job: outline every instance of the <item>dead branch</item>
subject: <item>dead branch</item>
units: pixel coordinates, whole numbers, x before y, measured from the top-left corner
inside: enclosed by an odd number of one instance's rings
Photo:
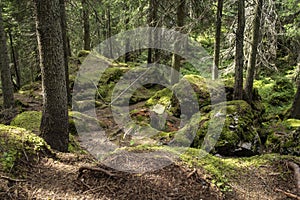
[[[294,194],[284,191],[280,189],[276,188],[275,191],[280,192],[291,198],[293,198],[299,200],[300,200],[300,197]]]
[[[10,177],[4,176],[1,175],[0,178],[1,179],[7,180],[13,182],[26,182],[26,180],[22,179],[14,179]]]
[[[298,165],[293,162],[288,162],[288,167],[294,171],[294,176],[296,184],[296,186],[298,194],[300,194],[300,169]]]

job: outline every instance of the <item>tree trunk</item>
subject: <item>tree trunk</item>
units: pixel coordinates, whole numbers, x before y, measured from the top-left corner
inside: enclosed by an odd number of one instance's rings
[[[54,149],[64,152],[68,151],[68,111],[67,100],[66,79],[64,59],[64,53],[62,32],[61,27],[60,4],[59,0],[34,0],[34,2],[36,13],[36,23],[38,44],[40,59],[40,65],[42,73],[43,99],[43,107],[41,124],[40,129],[42,136],[49,145]]]
[[[63,44],[64,56],[65,72],[66,82],[67,94],[68,104],[71,105],[71,93],[69,83],[69,68],[68,64],[69,60],[68,56],[69,52],[68,47],[67,30],[66,16],[65,7],[65,0],[59,0],[60,2],[60,7],[61,21],[61,25]]]
[[[172,65],[171,80],[171,84],[174,84],[178,82],[179,80],[179,76],[181,65],[181,57],[174,52],[172,58]],[[185,9],[185,0],[179,0],[179,4],[177,8],[176,14],[177,18],[177,30],[181,32],[184,25]],[[180,43],[182,44],[182,41],[176,41],[174,45],[175,51],[177,48],[177,50],[181,48]]]
[[[108,38],[111,38],[112,34],[111,29],[111,18],[110,9],[109,7],[106,11],[107,25],[107,32],[106,39],[110,39],[108,40],[109,44],[108,42],[108,48],[109,52],[108,57],[111,58],[113,57],[113,50],[112,43],[111,39]]]
[[[291,118],[300,119],[300,81],[298,81],[298,86],[296,94],[294,100],[291,111]]]
[[[5,108],[9,108],[14,107],[14,103],[13,86],[11,79],[11,76],[9,64],[9,58],[7,49],[6,38],[4,30],[2,15],[2,7],[0,7],[0,43],[1,41],[0,48],[0,57],[1,77],[2,86],[3,100],[3,107]]]
[[[11,52],[13,64],[16,78],[16,89],[19,90],[21,86],[20,81],[20,75],[18,67],[18,63],[16,58],[15,47],[14,49],[13,38],[11,33],[9,30],[9,37],[11,49]]]
[[[245,4],[244,0],[238,0],[238,25],[236,33],[236,46],[235,65],[235,76],[234,95],[234,99],[239,100],[243,99],[243,71],[244,57],[243,46],[245,23]]]
[[[125,46],[125,52],[126,50],[125,56],[125,60],[124,58],[125,63],[127,63],[131,60],[130,56],[131,58],[130,51],[130,41],[129,37],[126,37]],[[129,28],[129,16],[127,15],[128,9],[127,4],[125,7],[126,12],[125,16],[126,14],[125,19],[125,30],[127,31]]]
[[[149,8],[148,23],[149,27],[156,27],[157,25],[157,0],[149,0]],[[152,44],[154,41],[156,44],[157,40],[157,33],[155,32],[149,31],[149,44]],[[155,54],[155,49],[149,48],[148,49],[148,57],[147,61],[148,63],[149,64],[153,62],[153,58],[152,55],[154,51]],[[156,56],[153,57],[156,58]]]
[[[82,0],[83,18],[83,24],[84,40],[84,50],[89,50],[87,51],[91,50],[91,46],[90,29],[89,16],[89,12],[87,0]]]
[[[245,87],[246,98],[249,103],[253,102],[252,101],[253,93],[253,84],[255,72],[256,64],[257,48],[259,43],[260,33],[260,25],[262,9],[263,4],[263,0],[257,0],[256,10],[255,13],[255,17],[253,23],[251,51],[250,55],[249,64],[247,70],[246,82]]]
[[[223,0],[218,0],[217,12],[216,25],[215,39],[214,54],[214,63],[212,71],[212,78],[213,80],[218,79],[218,74],[220,55],[220,46],[221,34],[222,18]]]

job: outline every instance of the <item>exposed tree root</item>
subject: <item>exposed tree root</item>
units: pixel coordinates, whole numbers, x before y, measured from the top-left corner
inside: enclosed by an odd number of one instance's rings
[[[101,172],[109,176],[118,176],[117,174],[102,168],[98,167],[91,167],[87,166],[83,166],[79,168],[79,173],[78,177],[81,177],[84,170],[88,170],[92,171]]]

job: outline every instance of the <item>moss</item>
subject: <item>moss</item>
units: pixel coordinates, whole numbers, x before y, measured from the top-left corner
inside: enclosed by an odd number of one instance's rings
[[[232,155],[237,148],[243,143],[251,143],[251,151],[257,152],[259,143],[260,143],[258,135],[254,127],[254,116],[251,107],[247,102],[240,100],[236,101],[232,101],[226,102],[226,106],[221,106],[221,109],[217,111],[219,113],[225,113],[222,109],[226,109],[226,114],[225,123],[219,138],[214,148],[216,152],[225,155]],[[208,113],[203,115],[198,119],[194,119],[194,123],[199,123],[199,128],[197,134],[193,142],[192,146],[199,148],[201,147],[205,136],[207,132],[211,117],[215,114],[211,111]],[[218,127],[212,127],[211,131],[218,130]],[[207,111],[211,109],[206,108]],[[219,105],[225,104],[224,102]]]
[[[86,153],[86,151],[82,149],[76,137],[76,136],[70,134],[69,137],[68,151],[71,153],[87,154]]]
[[[41,119],[42,117],[42,113],[37,111],[26,111],[18,115],[14,118],[10,124],[10,125],[15,126],[22,128],[24,128],[38,135],[39,135],[39,131]]]
[[[45,153],[48,155],[52,154],[50,148],[43,139],[28,131],[24,129],[12,126],[0,125],[0,142],[1,146],[0,151],[0,164],[1,162],[0,168],[6,171],[12,171],[17,169],[19,161],[22,159],[29,159],[33,160],[38,157],[41,153]]]
[[[80,50],[77,55],[79,57],[87,57],[90,53],[90,51],[84,50]]]
[[[263,104],[266,109],[266,115],[269,116],[284,115],[286,114],[286,110],[291,107],[291,103],[292,103],[291,99],[293,99],[295,90],[295,86],[292,84],[290,80],[283,76],[283,77],[268,78],[264,78],[260,80],[256,80],[254,83],[254,87],[258,90],[258,92],[262,99]]]
[[[287,119],[286,122],[292,127],[296,127],[294,128],[300,127],[300,120],[298,119]]]
[[[125,73],[130,69],[126,67],[108,67],[102,75],[100,79],[98,87],[98,91],[101,97],[99,98],[103,98],[106,102],[110,102],[111,100],[112,93],[116,84],[120,79],[123,75]]]
[[[157,92],[147,101],[145,105],[150,107],[151,106],[155,106],[153,105],[159,104],[163,105],[167,107],[171,105],[171,100],[173,96],[173,92],[169,89],[167,88],[165,88]]]
[[[100,121],[95,118],[89,116],[79,112],[74,111],[70,111],[72,112],[69,112],[69,133],[74,135],[78,135],[77,130],[89,132],[94,131],[96,131],[102,128],[106,128],[107,127],[104,123]],[[75,119],[77,124],[75,125]]]

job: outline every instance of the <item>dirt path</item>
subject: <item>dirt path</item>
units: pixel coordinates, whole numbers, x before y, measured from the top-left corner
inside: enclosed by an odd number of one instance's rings
[[[175,163],[155,172],[140,174],[132,174],[120,172],[115,176],[108,176],[107,174],[88,170],[83,172],[78,179],[80,166],[93,166],[94,161],[86,155],[64,154],[58,154],[58,161],[51,158],[44,158],[36,165],[26,168],[25,182],[18,182],[10,186],[8,181],[2,183],[5,187],[6,191],[0,191],[0,199],[92,199],[169,199],[221,199],[221,193],[215,188],[211,188],[209,183],[204,180],[197,174],[190,174],[193,170]]]

